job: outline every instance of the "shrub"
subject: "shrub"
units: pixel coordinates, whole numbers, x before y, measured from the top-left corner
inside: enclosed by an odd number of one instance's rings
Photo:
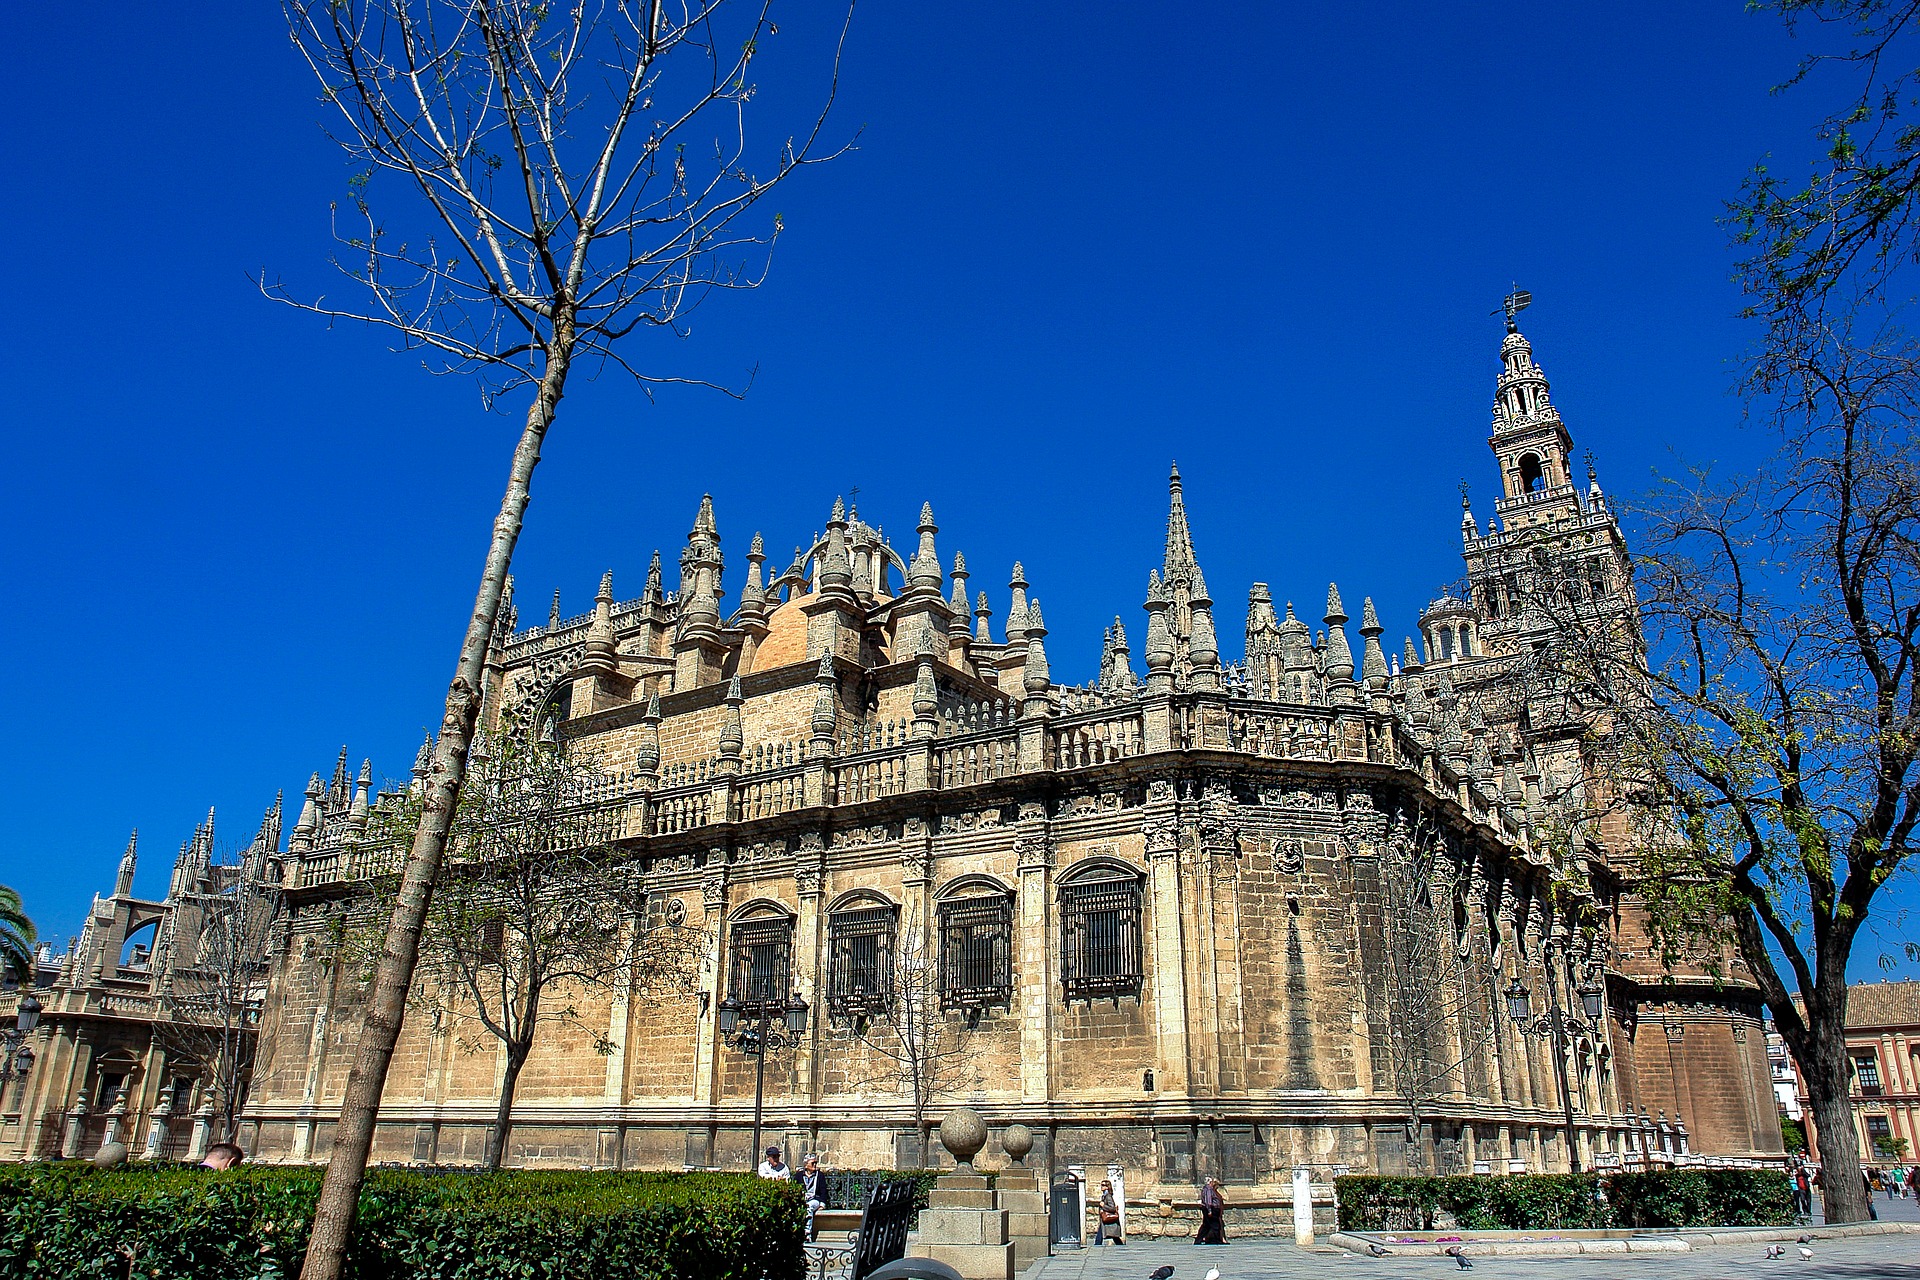
[[[349,1276],[433,1280],[619,1275],[658,1280],[795,1280],[804,1274],[803,1217],[796,1187],[747,1175],[506,1172],[462,1179],[376,1170],[363,1190],[348,1262]],[[161,1276],[173,1280],[281,1280],[298,1274],[320,1182],[319,1170],[254,1167],[221,1173],[163,1168],[94,1169],[86,1164],[16,1166],[0,1172],[0,1278]]]
[[[1684,1169],[1641,1173],[1425,1177],[1349,1176],[1335,1179],[1339,1226],[1346,1231],[1432,1231],[1443,1214],[1460,1230],[1565,1230],[1610,1228],[1786,1225],[1795,1221],[1787,1175],[1773,1170]]]
[[[914,1213],[928,1206],[928,1195],[940,1173],[936,1170],[824,1169],[822,1174],[829,1208],[858,1210],[864,1207],[867,1194],[872,1187],[910,1180],[915,1186]]]

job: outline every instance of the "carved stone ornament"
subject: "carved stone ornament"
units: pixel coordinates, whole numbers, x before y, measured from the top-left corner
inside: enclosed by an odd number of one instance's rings
[[[939,1135],[943,1146],[954,1158],[960,1172],[972,1172],[972,1159],[985,1145],[987,1138],[987,1128],[981,1116],[970,1108],[960,1107],[948,1112],[939,1125]]]
[[[817,853],[823,851],[824,845],[822,834],[817,831],[808,831],[800,834],[798,841],[798,851],[802,853]]]
[[[1304,844],[1299,840],[1293,839],[1274,840],[1272,849],[1276,870],[1291,873],[1300,871],[1304,864]]]
[[[1178,824],[1171,814],[1149,817],[1142,826],[1146,850],[1149,856],[1155,858],[1169,858],[1177,855],[1179,846],[1178,833]]]
[[[1155,779],[1149,782],[1147,797],[1149,803],[1171,801],[1175,798],[1173,785],[1170,780],[1162,779]]]
[[[1067,803],[1066,812],[1068,816],[1082,816],[1094,814],[1097,808],[1097,799],[1093,794],[1073,796]]]
[[[921,839],[927,836],[928,830],[926,819],[918,817],[910,817],[904,820],[903,831],[904,837],[908,839]]]
[[[1049,816],[1046,807],[1042,802],[1028,801],[1019,804],[1018,819],[1024,821],[1044,820]]]
[[[702,882],[703,905],[709,915],[721,910],[725,903],[727,891],[727,883],[724,875],[716,873],[705,877]]]
[[[1103,811],[1116,811],[1126,807],[1124,794],[1115,790],[1106,790],[1099,795],[1099,808]]]
[[[824,879],[823,869],[815,862],[802,862],[796,866],[794,877],[797,892],[804,897],[812,897],[820,895],[823,891]]]
[[[1023,834],[1015,839],[1015,849],[1018,867],[1022,870],[1051,869],[1054,864],[1054,850],[1052,841],[1044,835],[1034,834]]]

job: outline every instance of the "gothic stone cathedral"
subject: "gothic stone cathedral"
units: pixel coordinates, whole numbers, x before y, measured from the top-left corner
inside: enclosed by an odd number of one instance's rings
[[[1003,630],[957,555],[944,570],[929,509],[908,560],[837,501],[823,537],[780,570],[753,537],[734,612],[722,614],[722,541],[711,502],[702,502],[681,558],[678,593],[665,592],[657,556],[640,597],[618,602],[604,579],[592,615],[497,634],[486,706],[494,724],[559,735],[617,769],[603,800],[657,890],[710,940],[702,990],[668,1000],[603,998],[593,1015],[608,1045],[561,1030],[540,1043],[520,1080],[509,1162],[622,1168],[748,1165],[755,1064],[717,1034],[722,999],[806,999],[814,1014],[797,1047],[767,1063],[767,1135],[846,1168],[913,1163],[913,1108],[901,1091],[864,1085],[848,1029],[882,956],[912,945],[935,958],[944,1016],[970,1025],[969,1076],[931,1110],[966,1101],[997,1125],[1027,1123],[1047,1166],[1123,1164],[1131,1194],[1184,1194],[1209,1172],[1239,1186],[1286,1183],[1297,1164],[1357,1171],[1566,1169],[1563,1067],[1582,1167],[1641,1164],[1684,1151],[1766,1162],[1782,1152],[1754,989],[1743,973],[1666,972],[1647,936],[1628,861],[1578,809],[1605,788],[1581,753],[1582,732],[1513,690],[1525,625],[1507,570],[1544,550],[1595,610],[1633,619],[1632,577],[1620,528],[1597,484],[1575,483],[1570,439],[1527,341],[1508,324],[1489,440],[1503,480],[1494,520],[1461,522],[1468,591],[1432,602],[1402,655],[1388,660],[1371,600],[1360,609],[1357,656],[1337,589],[1315,629],[1252,585],[1243,665],[1224,664],[1176,470],[1162,566],[1150,573],[1140,673],[1117,621],[1096,680],[1074,688],[1053,682],[1040,603],[1015,565]],[[267,1161],[321,1161],[351,1061],[361,988],[335,957],[330,923],[369,867],[367,781],[313,783],[283,858],[288,927],[276,946],[242,1143]],[[480,1156],[500,1065],[423,1016],[410,1018],[386,1088],[375,1158],[458,1163]],[[1404,1020],[1387,962],[1390,940],[1421,929],[1383,869],[1420,837],[1436,850],[1421,896],[1446,927],[1449,1025],[1430,1031],[1465,1064],[1440,1074],[1413,1133],[1391,1046]],[[1543,1003],[1602,992],[1604,1013],[1555,1063],[1553,1041],[1516,1030],[1501,997],[1516,977]]]

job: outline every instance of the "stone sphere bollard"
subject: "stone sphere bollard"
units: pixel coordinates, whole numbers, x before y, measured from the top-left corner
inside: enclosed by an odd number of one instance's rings
[[[961,1107],[947,1113],[940,1123],[939,1134],[943,1146],[953,1156],[960,1171],[972,1172],[972,1159],[986,1143],[987,1129],[984,1120],[972,1109]]]
[[[1034,1137],[1032,1131],[1023,1124],[1016,1123],[1006,1127],[1003,1132],[1002,1143],[1003,1149],[1015,1166],[1024,1166],[1025,1158],[1034,1146]]]

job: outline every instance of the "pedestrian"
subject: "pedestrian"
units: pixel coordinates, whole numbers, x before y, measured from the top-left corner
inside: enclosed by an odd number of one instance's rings
[[[1195,1239],[1195,1244],[1214,1244],[1223,1245],[1227,1242],[1224,1232],[1224,1213],[1227,1206],[1217,1178],[1207,1177],[1201,1190],[1199,1199],[1201,1216],[1200,1227]]]
[[[819,1210],[826,1207],[824,1178],[820,1169],[817,1155],[810,1154],[805,1157],[800,1178],[800,1183],[806,1204],[806,1239],[810,1242],[816,1238],[815,1217]]]
[[[1887,1175],[1887,1181],[1889,1192],[1889,1199],[1900,1198],[1905,1199],[1905,1170],[1899,1166],[1894,1166]]]
[[[238,1145],[230,1142],[221,1142],[210,1145],[199,1167],[222,1172],[244,1162],[244,1153]]]
[[[791,1180],[792,1174],[791,1168],[783,1162],[780,1147],[770,1145],[765,1152],[765,1158],[758,1168],[758,1176],[766,1179]]]
[[[1098,1209],[1099,1224],[1098,1239],[1100,1244],[1125,1245],[1121,1217],[1111,1181],[1103,1179]]]
[[[1795,1206],[1797,1215],[1810,1216],[1812,1205],[1812,1183],[1807,1169],[1803,1164],[1795,1173]]]
[[[1870,1219],[1877,1221],[1878,1217],[1873,1201],[1875,1188],[1874,1180],[1877,1170],[1862,1173],[1863,1186]]]

